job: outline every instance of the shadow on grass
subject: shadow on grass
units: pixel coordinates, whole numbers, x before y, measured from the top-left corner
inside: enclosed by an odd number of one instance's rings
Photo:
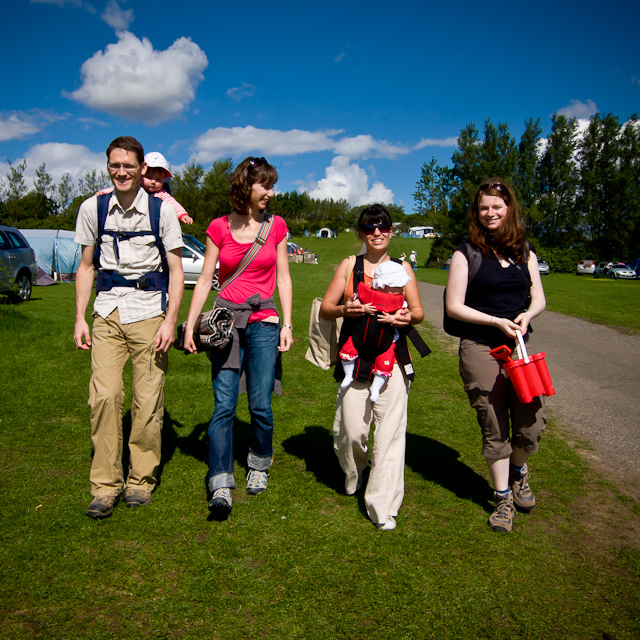
[[[336,492],[344,493],[344,476],[333,450],[333,440],[331,432],[327,429],[319,426],[307,426],[302,434],[292,436],[282,443],[284,451],[305,461],[307,471],[313,472],[317,480]]]
[[[470,500],[482,508],[488,513],[492,513],[493,507],[488,500],[492,493],[488,481],[459,460],[460,455],[458,451],[431,438],[425,436],[407,433],[406,464],[415,472],[420,474],[427,480],[439,485],[455,494],[458,498]]]

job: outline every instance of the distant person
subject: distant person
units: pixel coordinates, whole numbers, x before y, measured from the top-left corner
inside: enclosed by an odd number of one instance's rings
[[[363,486],[365,470],[369,464],[368,440],[372,422],[376,425],[371,453],[371,468],[364,495],[365,506],[370,520],[381,530],[389,531],[396,528],[396,520],[404,495],[404,470],[408,393],[413,371],[406,346],[406,331],[413,325],[422,322],[424,315],[417,284],[409,266],[405,263],[404,268],[410,280],[405,286],[404,295],[409,307],[401,308],[391,315],[391,324],[400,330],[400,339],[396,344],[396,353],[404,354],[393,366],[393,373],[380,393],[378,401],[374,403],[370,396],[370,381],[355,380],[346,388],[339,388],[333,431],[334,450],[345,475],[345,492],[352,496]],[[323,318],[330,319],[344,318],[339,343],[340,349],[351,333],[355,322],[364,316],[374,314],[354,295],[361,281],[371,288],[374,270],[391,259],[388,253],[392,224],[388,211],[381,205],[373,205],[362,210],[358,223],[358,237],[365,245],[365,252],[355,258],[353,270],[349,273],[349,265],[353,263],[353,258],[345,258],[338,267],[323,299],[320,313]],[[340,383],[343,375],[342,360],[336,362],[335,377]]]
[[[417,254],[415,250],[412,250],[409,259],[413,271],[417,271]]]
[[[276,169],[263,158],[248,157],[238,165],[232,177],[229,199],[234,211],[228,215],[214,219],[207,230],[206,252],[203,269],[194,289],[185,330],[184,348],[191,353],[198,351],[192,337],[196,321],[211,290],[211,283],[218,259],[220,291],[213,306],[230,309],[235,315],[235,330],[230,344],[222,350],[209,352],[212,363],[211,375],[215,402],[213,414],[209,426],[208,485],[212,495],[208,505],[211,511],[225,516],[232,508],[231,490],[235,489],[233,441],[233,427],[241,385],[245,380],[251,419],[247,465],[246,493],[256,495],[266,491],[273,457],[273,432],[274,428],[271,397],[273,391],[279,392],[279,380],[275,380],[279,352],[287,352],[292,344],[292,289],[287,251],[287,228],[283,217],[268,215],[267,210],[278,175]],[[264,224],[269,233],[253,258],[243,270],[238,269],[246,255],[253,251]],[[277,285],[283,321],[280,323],[273,295]]]
[[[361,354],[366,354],[366,361],[374,362],[373,377],[370,387],[370,400],[376,403],[382,388],[392,373],[395,360],[395,342],[400,338],[398,330],[384,323],[390,322],[395,312],[407,306],[404,296],[404,287],[412,280],[402,265],[389,259],[374,270],[372,288],[367,287],[363,282],[358,284],[356,295],[363,305],[366,313],[375,313],[379,322],[371,323],[366,315],[355,324],[353,333],[342,347],[339,354],[345,376],[340,387],[345,388],[353,382],[356,368]]]
[[[158,152],[151,152],[145,155],[145,167],[141,179],[141,184],[147,193],[151,193],[162,200],[171,204],[174,208],[181,223],[192,225],[193,221],[184,208],[170,193],[170,186],[167,179],[172,177],[169,167],[169,164],[163,155]],[[95,195],[100,195],[112,192],[114,187],[111,187],[100,191]]]
[[[81,247],[81,260],[76,276],[76,315],[74,338],[77,349],[91,350],[92,375],[89,392],[89,405],[91,409],[91,434],[94,452],[90,474],[92,500],[86,512],[92,518],[109,517],[122,495],[128,507],[143,507],[149,504],[156,484],[161,452],[161,432],[163,421],[163,392],[169,349],[174,340],[175,325],[185,286],[181,260],[182,236],[175,209],[166,202],[153,203],[154,198],[139,185],[145,167],[143,147],[134,137],[119,137],[112,141],[107,150],[107,167],[114,189],[112,195],[92,196],[81,204],[77,220],[75,240]],[[129,468],[126,479],[122,467],[123,442],[122,413],[124,400],[123,369],[129,357],[132,362],[133,372]],[[97,294],[93,306],[93,325],[91,333],[85,317],[95,277]],[[99,233],[99,216],[103,216],[103,233]]]
[[[400,255],[399,257],[400,261],[406,261],[407,257],[405,252],[403,251]]]
[[[451,261],[446,292],[446,307],[449,317],[465,322],[460,344],[460,372],[471,405],[476,411],[482,434],[483,452],[494,489],[495,508],[488,521],[493,530],[509,532],[516,512],[514,504],[524,510],[530,510],[537,504],[529,483],[528,458],[537,451],[546,423],[545,403],[543,397],[536,397],[528,405],[519,401],[511,382],[488,351],[503,344],[514,348],[517,330],[528,340],[531,320],[544,312],[546,303],[535,253],[529,249],[519,217],[519,206],[513,189],[502,178],[492,178],[478,188],[469,209],[470,249],[481,254],[480,268],[470,282],[467,243],[461,244],[454,253]]]

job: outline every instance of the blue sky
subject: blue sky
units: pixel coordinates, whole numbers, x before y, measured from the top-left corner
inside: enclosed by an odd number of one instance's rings
[[[507,123],[518,139],[528,117],[542,118],[543,136],[549,133],[551,114],[558,112],[584,119],[597,111],[615,113],[623,120],[640,109],[639,2],[475,2],[437,3],[412,1],[272,2],[140,2],[136,0],[14,0],[3,9],[3,63],[0,73],[0,176],[6,175],[8,164],[26,159],[28,185],[42,161],[56,181],[67,171],[77,180],[87,169],[105,169],[104,149],[116,135],[134,135],[148,151],[162,151],[175,169],[194,159],[207,166],[217,157],[230,157],[237,163],[248,155],[265,155],[280,173],[279,191],[306,190],[315,197],[345,197],[352,205],[377,201],[401,203],[409,214],[413,209],[413,193],[423,163],[435,156],[441,164],[449,162],[461,129],[471,121],[481,130],[486,118]]]

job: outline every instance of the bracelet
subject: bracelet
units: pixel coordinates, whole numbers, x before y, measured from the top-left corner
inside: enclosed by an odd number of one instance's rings
[[[289,324],[283,324],[282,326],[283,328],[287,328],[291,330],[293,333],[293,326]]]

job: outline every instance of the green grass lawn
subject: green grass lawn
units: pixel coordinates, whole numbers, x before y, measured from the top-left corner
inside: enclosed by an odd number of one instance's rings
[[[0,370],[0,473],[2,526],[0,530],[0,639],[51,639],[304,639],[600,639],[606,631],[618,640],[640,637],[639,503],[590,468],[578,451],[589,446],[571,441],[552,419],[537,456],[531,459],[532,482],[539,504],[534,513],[517,515],[512,535],[493,533],[487,526],[490,493],[477,424],[462,388],[450,339],[426,327],[421,330],[435,353],[416,363],[417,376],[410,393],[405,498],[395,532],[380,532],[368,521],[361,498],[344,496],[341,473],[332,450],[331,429],[336,387],[330,373],[315,368],[304,360],[310,304],[314,296],[322,295],[339,260],[360,245],[351,233],[334,240],[303,239],[298,243],[319,252],[320,265],[293,264],[295,345],[284,357],[283,395],[274,398],[275,456],[268,492],[254,498],[243,493],[249,417],[245,398],[240,401],[236,429],[236,489],[233,510],[227,521],[210,520],[206,504],[206,430],[213,404],[207,358],[172,352],[166,387],[162,469],[151,507],[135,510],[119,505],[111,518],[98,523],[83,515],[89,500],[88,475],[91,457],[87,395],[91,358],[73,347],[74,290],[68,285],[34,289],[34,300],[22,305],[0,304],[2,363]],[[601,281],[610,290],[629,283]],[[575,278],[575,287],[589,288],[587,279]],[[191,294],[189,290],[180,317],[185,319]],[[548,293],[556,277],[544,280]]]

